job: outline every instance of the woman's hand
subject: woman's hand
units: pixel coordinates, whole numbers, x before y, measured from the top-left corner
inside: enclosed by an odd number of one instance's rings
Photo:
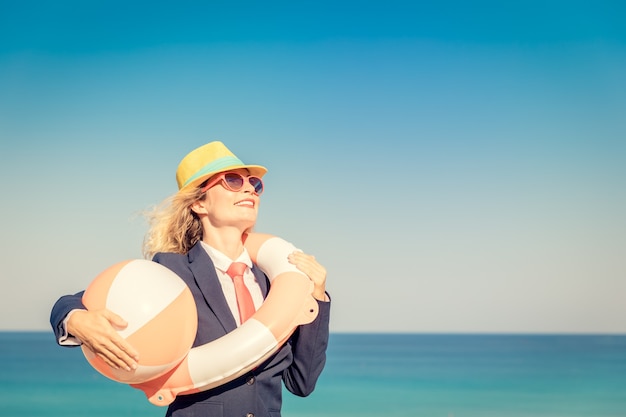
[[[68,333],[76,337],[106,363],[110,366],[116,369],[125,369],[129,371],[136,368],[139,355],[137,351],[125,340],[117,333],[116,329],[123,329],[127,326],[127,322],[120,316],[108,310],[107,309],[90,311],[86,310],[77,310],[72,313],[67,322],[67,329]]]
[[[327,301],[325,288],[326,278],[326,269],[320,264],[316,260],[314,256],[306,254],[302,252],[297,251],[290,254],[288,257],[289,262],[293,264],[301,271],[309,277],[314,284],[313,297],[321,301]]]

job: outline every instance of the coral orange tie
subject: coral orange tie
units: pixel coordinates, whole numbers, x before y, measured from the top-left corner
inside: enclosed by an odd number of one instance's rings
[[[233,279],[240,319],[240,323],[243,323],[255,313],[255,307],[249,291],[244,283],[243,274],[247,268],[247,264],[239,262],[233,262],[226,273]]]

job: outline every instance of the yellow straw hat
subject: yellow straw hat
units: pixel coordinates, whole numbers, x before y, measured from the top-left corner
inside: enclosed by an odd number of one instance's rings
[[[186,155],[180,162],[176,172],[176,178],[179,190],[188,189],[198,186],[207,179],[216,174],[222,172],[242,168],[247,169],[251,175],[261,177],[268,171],[265,167],[257,165],[246,165],[237,157],[220,141],[214,141],[195,149]]]

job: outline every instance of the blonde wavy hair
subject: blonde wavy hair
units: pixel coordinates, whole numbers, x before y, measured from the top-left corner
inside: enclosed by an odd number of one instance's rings
[[[202,192],[200,187],[195,187],[190,190],[180,191],[164,200],[162,203],[143,213],[148,223],[149,227],[143,242],[143,254],[146,259],[152,259],[157,252],[172,252],[180,254],[185,254],[199,241],[203,239],[203,229],[199,218],[191,209],[191,205],[195,202],[206,198],[206,194]]]

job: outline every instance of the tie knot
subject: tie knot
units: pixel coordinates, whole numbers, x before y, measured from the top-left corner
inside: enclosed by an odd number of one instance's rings
[[[244,263],[242,262],[233,262],[230,266],[227,271],[227,274],[232,278],[239,277],[243,276],[243,274],[248,266]]]

